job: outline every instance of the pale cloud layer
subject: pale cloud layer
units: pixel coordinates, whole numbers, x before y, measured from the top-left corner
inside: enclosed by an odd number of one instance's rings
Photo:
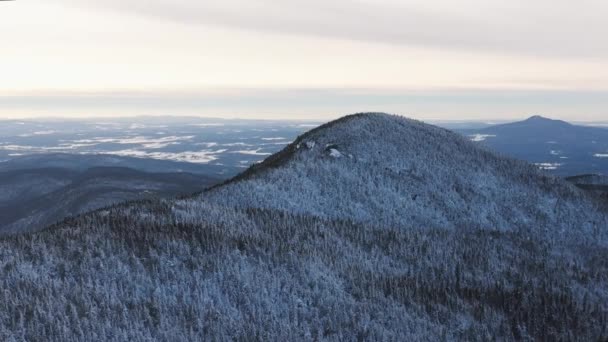
[[[62,0],[76,5],[103,7],[120,11],[130,11],[142,15],[195,24],[214,25],[244,29],[309,35],[404,45],[426,46],[467,50],[474,49],[504,53],[542,56],[547,57],[578,57],[597,58],[608,57],[608,45],[603,38],[608,30],[608,2],[600,0],[583,0],[574,2],[570,0],[392,0],[232,0],[214,1],[172,0]]]
[[[304,116],[324,117],[362,110],[385,110],[424,118],[489,117],[511,118],[533,112],[569,118],[602,119],[608,104],[608,44],[604,36],[608,29],[608,1],[441,0],[307,0],[234,0],[212,1],[178,0],[30,0],[0,3],[0,117],[51,115],[124,115],[153,113],[275,117]]]

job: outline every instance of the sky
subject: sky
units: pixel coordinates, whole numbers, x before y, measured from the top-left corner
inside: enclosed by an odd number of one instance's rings
[[[222,117],[304,119],[329,119],[353,112],[372,111],[390,112],[425,120],[485,120],[521,118],[537,114],[568,120],[585,121],[608,120],[608,38],[608,2],[603,0],[377,0],[95,0],[20,0],[0,2],[0,118],[156,115],[188,115]]]

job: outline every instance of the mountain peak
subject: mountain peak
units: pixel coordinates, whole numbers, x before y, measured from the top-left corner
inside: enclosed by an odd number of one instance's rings
[[[506,230],[513,228],[512,211],[524,213],[521,222],[531,222],[531,227],[547,223],[538,221],[548,209],[541,203],[550,203],[560,196],[573,199],[572,203],[583,201],[574,187],[561,181],[549,179],[532,165],[501,157],[479,147],[464,137],[448,130],[399,116],[379,113],[360,113],[335,120],[305,133],[280,152],[257,164],[232,180],[205,193],[206,199],[232,207],[273,209],[335,219],[343,219],[404,227],[432,226],[453,227],[466,226],[471,222]],[[579,224],[582,212],[573,209],[569,214],[573,219],[566,222],[553,215],[548,219],[556,226],[567,226]],[[490,192],[494,204],[489,208],[487,202]],[[533,205],[521,198],[535,198]],[[503,191],[508,183],[509,191]],[[548,181],[552,187],[544,186]]]
[[[522,123],[537,124],[544,124],[563,125],[570,125],[569,123],[561,120],[553,119],[549,118],[539,115],[533,115],[527,119],[521,122],[524,122]]]
[[[537,121],[552,120],[549,118],[547,118],[540,115],[534,115],[525,120],[526,121]]]
[[[348,115],[326,123],[311,130],[301,135],[293,142],[279,152],[272,155],[260,163],[252,165],[249,169],[221,185],[246,179],[263,172],[281,166],[297,155],[307,152],[312,152],[320,157],[343,155],[348,157],[350,154],[344,154],[344,148],[359,149],[352,145],[361,145],[381,138],[388,139],[388,132],[394,132],[393,137],[400,135],[395,131],[410,125],[423,125],[423,123],[396,115],[378,112],[367,112]],[[441,128],[436,129],[449,132]]]

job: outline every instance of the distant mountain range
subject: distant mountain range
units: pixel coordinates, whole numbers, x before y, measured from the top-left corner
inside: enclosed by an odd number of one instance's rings
[[[140,158],[107,154],[79,154],[57,153],[38,153],[34,154],[15,157],[0,163],[0,172],[44,168],[58,168],[79,171],[84,171],[91,168],[103,167],[116,168],[128,168],[145,172],[160,173],[175,173],[184,172],[203,175],[218,178],[229,178],[235,175],[243,169],[231,166],[211,164],[203,164],[146,158]]]
[[[232,179],[192,197],[169,200],[149,200],[113,206],[66,220],[37,233],[0,238],[0,339],[117,340],[401,340],[604,340],[608,339],[608,201],[522,161],[501,156],[453,132],[397,116],[371,113],[344,117],[303,134],[287,147]]]
[[[0,230],[0,234],[31,231],[36,231],[65,218],[126,201],[172,197],[190,194],[204,189],[218,182],[218,178],[181,172],[169,173],[150,173],[122,167],[95,167],[84,170],[41,167],[34,169],[20,169],[12,171],[0,171]]]
[[[500,153],[528,161],[554,174],[562,176],[572,176],[580,174],[598,173],[608,175],[608,129],[600,127],[579,126],[558,120],[553,120],[538,116],[534,116],[524,121],[498,125],[479,129],[463,129],[457,130],[472,139]]]

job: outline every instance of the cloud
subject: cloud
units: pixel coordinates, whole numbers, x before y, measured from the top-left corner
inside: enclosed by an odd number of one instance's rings
[[[0,31],[12,33],[3,37],[0,94],[0,117],[158,114],[239,116],[275,118],[293,115],[323,119],[354,111],[381,110],[427,117],[512,117],[539,113],[589,119],[603,117],[608,99],[608,46],[603,33],[608,32],[607,1],[580,0],[575,3],[564,0],[325,0],[246,0],[103,0],[15,1],[0,11]]]
[[[574,2],[563,0],[537,0],[533,1],[517,0],[463,0],[459,1],[445,0],[426,1],[416,0],[380,0],[376,1],[354,0],[274,0],[234,0],[212,1],[178,0],[132,0],[128,1],[112,0],[99,1],[81,0],[61,0],[73,4],[102,7],[114,10],[132,12],[149,17],[201,25],[211,25],[264,32],[309,35],[327,38],[377,42],[392,44],[437,47],[461,50],[480,50],[506,54],[517,54],[559,57],[601,58],[608,56],[608,45],[603,35],[608,31],[608,2],[588,0]]]

